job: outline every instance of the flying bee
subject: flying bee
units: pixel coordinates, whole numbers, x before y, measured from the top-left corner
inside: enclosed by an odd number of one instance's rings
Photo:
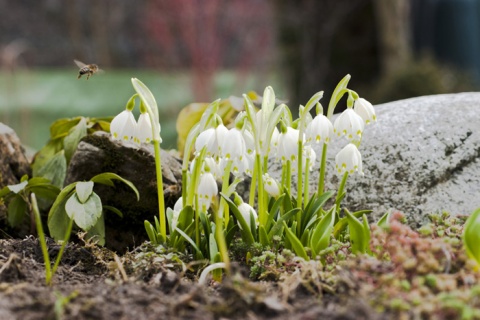
[[[83,76],[81,75],[86,75],[88,81],[89,77],[98,72],[99,73],[104,72],[95,64],[84,64],[83,62],[76,60],[74,60],[75,64],[80,68],[79,71],[79,73],[77,79],[79,79]]]

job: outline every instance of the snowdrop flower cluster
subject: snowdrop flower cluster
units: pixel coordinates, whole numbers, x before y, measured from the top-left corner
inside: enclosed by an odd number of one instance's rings
[[[110,127],[110,131],[114,139],[117,139],[127,141],[132,141],[137,144],[146,143],[151,143],[153,135],[151,119],[142,101],[140,104],[140,115],[137,122],[132,112],[135,106],[136,94],[127,103],[126,109],[116,116],[111,122]],[[158,128],[160,128],[160,124],[158,124]]]

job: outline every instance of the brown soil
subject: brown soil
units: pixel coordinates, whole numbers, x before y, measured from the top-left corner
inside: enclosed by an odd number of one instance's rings
[[[68,245],[60,267],[55,275],[52,286],[46,286],[43,259],[38,241],[31,236],[23,240],[18,239],[0,240],[0,319],[138,319],[336,319],[373,319],[388,318],[378,314],[365,302],[347,293],[350,289],[346,281],[343,285],[344,297],[326,294],[321,288],[313,289],[309,286],[302,286],[300,277],[274,282],[254,282],[246,279],[245,272],[239,266],[233,276],[225,278],[221,285],[211,280],[209,285],[199,286],[196,274],[183,264],[170,261],[159,256],[148,256],[137,250],[116,259],[114,253],[91,245],[81,246],[74,244]],[[60,247],[49,241],[49,252],[53,260]]]

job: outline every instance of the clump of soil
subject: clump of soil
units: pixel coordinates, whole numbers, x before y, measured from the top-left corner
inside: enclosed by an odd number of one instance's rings
[[[440,219],[432,218],[432,223],[417,232],[394,220],[387,231],[373,226],[371,246],[374,256],[355,256],[350,253],[348,247],[335,242],[335,249],[327,253],[322,260],[303,261],[286,250],[264,252],[247,264],[234,263],[232,273],[219,284],[212,280],[202,285],[198,283],[198,276],[207,262],[193,260],[191,256],[173,252],[161,246],[156,247],[147,243],[118,257],[114,252],[89,244],[68,244],[60,267],[55,275],[52,286],[46,286],[43,260],[38,241],[34,238],[0,240],[0,319],[268,319],[381,319],[422,318],[449,319],[458,318],[473,319],[480,318],[480,296],[479,275],[466,257],[460,239],[464,220],[447,216]],[[50,256],[54,259],[60,247],[50,240],[48,244]]]

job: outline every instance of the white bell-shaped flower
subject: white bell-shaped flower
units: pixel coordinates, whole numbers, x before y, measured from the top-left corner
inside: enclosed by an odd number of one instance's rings
[[[369,102],[363,98],[360,98],[355,101],[354,106],[354,110],[364,121],[366,125],[376,122],[376,116],[375,111],[371,103]]]
[[[280,194],[280,187],[278,182],[267,173],[266,172],[263,176],[263,180],[264,186],[265,191],[272,197],[277,198]]]
[[[250,220],[251,222],[251,216],[253,216],[255,223],[258,227],[258,216],[254,208],[247,203],[241,203],[238,207],[238,209],[242,215],[248,226],[250,227],[251,225]],[[241,230],[242,228],[239,222],[237,220],[237,222],[239,226]]]
[[[134,117],[133,113],[129,110],[124,110],[113,119],[110,124],[110,131],[114,139],[118,139],[127,141],[131,140],[135,133],[137,124]]]
[[[295,129],[291,127],[287,127],[287,131],[284,133],[280,133],[278,137],[277,157],[283,161],[289,160],[294,161],[297,159],[298,149],[299,130]]]
[[[361,154],[358,149],[353,143],[350,143],[342,149],[335,157],[336,167],[338,174],[343,175],[346,171],[350,174],[356,172],[362,176],[363,176],[362,165],[362,158]]]
[[[183,209],[183,199],[181,196],[176,202],[173,209],[172,222],[172,228],[170,229],[174,230],[176,227],[178,223],[178,220],[180,213]]]
[[[270,145],[268,151],[270,156],[275,157],[277,153],[278,149],[278,138],[280,134],[280,133],[276,126],[273,131],[271,140]]]
[[[227,160],[233,160],[237,159],[242,160],[246,153],[246,145],[244,137],[241,131],[234,127],[226,132],[224,136],[223,143],[221,147],[222,152],[222,156]]]
[[[219,124],[216,128],[210,128],[200,133],[197,138],[195,142],[195,148],[198,153],[205,145],[207,149],[207,155],[211,156],[220,155],[221,151],[221,147],[223,143],[225,135],[229,131],[223,124]]]
[[[206,172],[201,175],[197,191],[198,198],[200,209],[201,211],[205,212],[209,209],[211,204],[215,199],[218,193],[218,188],[216,180],[211,172]]]
[[[303,150],[303,168],[305,169],[307,158],[309,161],[309,166],[308,168],[311,172],[313,169],[317,156],[315,152],[312,147],[308,146],[305,146]]]
[[[334,123],[334,132],[339,136],[345,135],[348,140],[353,141],[360,141],[361,139],[365,124],[364,120],[353,110],[351,108],[347,108],[341,115],[337,117]]]
[[[308,124],[305,133],[306,141],[307,143],[313,141],[317,143],[328,143],[333,135],[333,126],[331,122],[327,117],[322,114],[319,114]]]
[[[142,143],[149,143],[152,139],[152,125],[148,113],[141,113],[138,120],[135,133],[134,136],[134,141],[139,144]]]

